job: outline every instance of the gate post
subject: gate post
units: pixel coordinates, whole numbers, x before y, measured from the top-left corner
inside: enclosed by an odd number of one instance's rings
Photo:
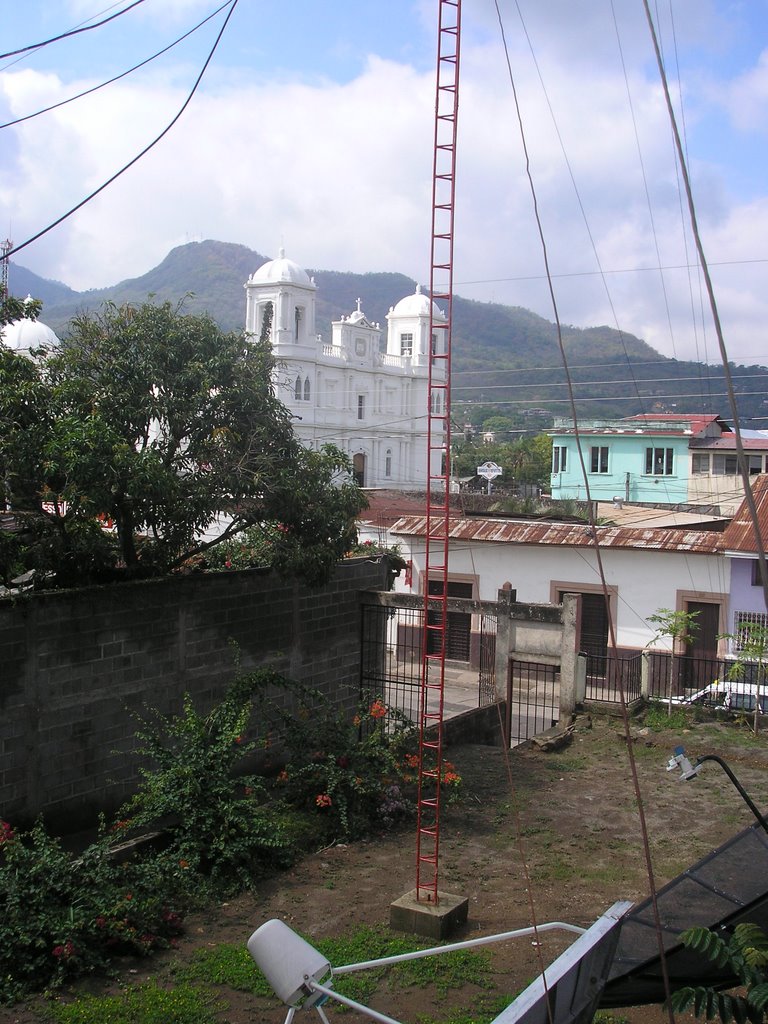
[[[580,596],[575,594],[564,594],[562,600],[562,627],[560,678],[560,717],[563,719],[573,714],[579,701],[577,642],[578,635],[577,628]]]
[[[516,592],[508,586],[498,590],[497,598],[498,604],[494,666],[497,700],[503,701],[507,699],[507,683],[510,657],[512,652],[512,626],[510,613],[511,605],[516,597]]]
[[[640,689],[641,697],[647,701],[649,697],[650,683],[650,652],[644,649],[641,653],[641,672]]]

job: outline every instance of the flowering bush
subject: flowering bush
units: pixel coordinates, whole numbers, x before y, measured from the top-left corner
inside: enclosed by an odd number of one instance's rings
[[[225,541],[209,550],[205,556],[206,565],[212,569],[224,569],[239,570],[254,567],[270,567],[273,563],[275,548],[279,538],[279,524],[267,523],[262,526],[254,526],[237,535],[229,541]]]
[[[285,741],[288,763],[276,780],[276,791],[287,803],[316,813],[319,817],[318,826],[326,838],[357,838],[381,827],[390,828],[412,814],[413,804],[406,796],[404,747],[413,737],[413,725],[388,708],[380,697],[371,697],[362,704],[351,722],[344,715],[334,716],[306,706],[300,716],[285,719]]]
[[[106,830],[78,856],[64,849],[58,841],[48,835],[40,822],[30,832],[16,832],[4,822],[0,852],[0,1003],[9,1003],[38,987],[57,985],[68,978],[106,965],[115,953],[143,954],[168,946],[181,927],[186,895],[166,863],[159,861],[151,867],[132,862],[120,865],[110,856],[110,839]]]

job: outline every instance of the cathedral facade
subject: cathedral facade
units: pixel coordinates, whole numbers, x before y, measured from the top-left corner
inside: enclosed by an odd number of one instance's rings
[[[358,299],[357,309],[333,322],[330,342],[323,339],[315,330],[316,284],[304,270],[282,254],[259,268],[246,282],[246,334],[259,337],[267,326],[276,362],[275,385],[277,394],[293,414],[295,434],[305,446],[316,448],[332,443],[350,456],[356,481],[363,487],[421,491],[427,488],[427,436],[429,412],[429,359],[445,345],[445,330],[430,333],[430,312],[433,326],[447,322],[444,315],[417,286],[416,292],[400,300],[388,313],[386,330],[365,317]],[[445,381],[445,359],[433,365],[433,383]],[[440,451],[433,452],[432,476],[439,474]],[[435,392],[435,403],[444,403],[445,390]],[[436,405],[433,412],[438,415],[446,411]]]

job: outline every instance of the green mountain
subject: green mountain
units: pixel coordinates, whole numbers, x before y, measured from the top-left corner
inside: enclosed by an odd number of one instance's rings
[[[517,419],[533,408],[547,409],[555,415],[570,415],[556,329],[552,323],[526,309],[454,297],[452,362],[453,407],[462,418],[481,408]],[[657,411],[729,413],[721,368],[665,358],[639,338],[604,326],[585,329],[563,326],[563,342],[569,362],[579,416],[583,419]],[[187,312],[207,311],[225,330],[240,330],[245,323],[245,280],[269,258],[241,245],[210,240],[178,246],[156,267],[140,277],[122,281],[113,287],[77,292],[58,282],[48,281],[12,263],[8,272],[11,293],[23,298],[28,292],[44,302],[42,319],[62,337],[72,316],[107,301],[140,303],[153,296],[158,300],[183,301]],[[359,296],[366,316],[386,328],[386,314],[398,300],[414,291],[416,282],[398,273],[352,273],[307,269],[317,284],[317,330],[330,340],[331,321],[354,310]],[[746,425],[764,426],[768,402],[768,368],[760,366],[731,367],[737,381],[739,406]]]

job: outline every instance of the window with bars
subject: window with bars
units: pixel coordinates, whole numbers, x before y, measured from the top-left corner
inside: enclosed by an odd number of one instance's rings
[[[692,474],[709,474],[710,470],[710,455],[707,453],[694,453],[692,456]]]
[[[750,640],[754,640],[754,633],[760,630],[768,630],[768,614],[757,612],[744,612],[735,612],[734,623],[734,635],[731,641],[731,648],[734,653],[741,653],[749,644]]]

